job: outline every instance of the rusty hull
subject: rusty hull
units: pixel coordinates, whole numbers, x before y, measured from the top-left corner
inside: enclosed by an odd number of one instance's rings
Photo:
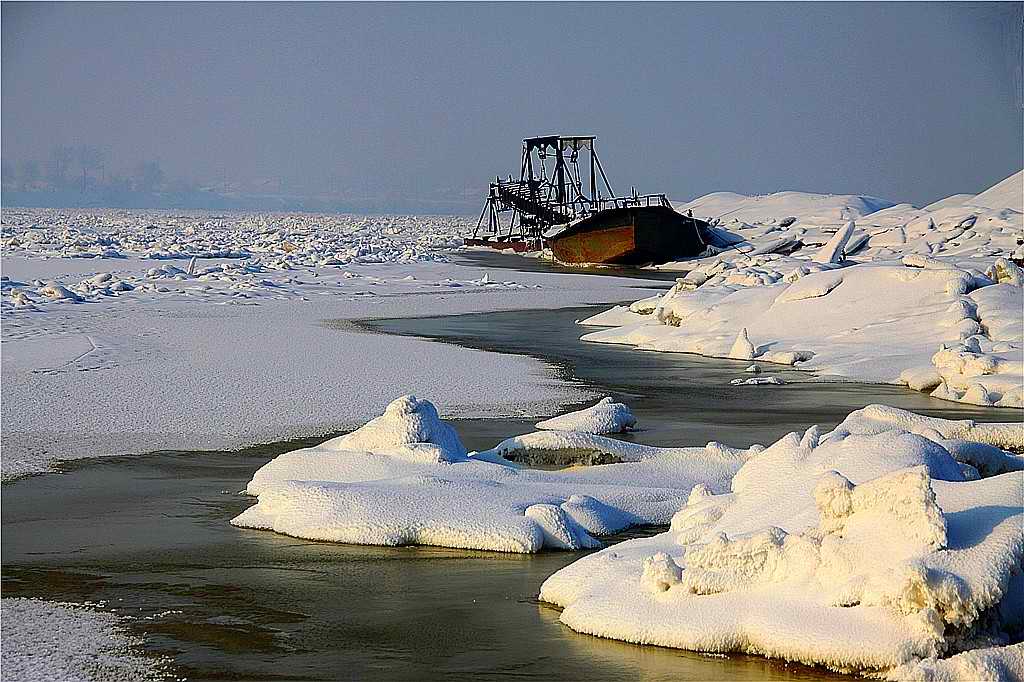
[[[593,263],[638,265],[667,262],[674,259],[696,256],[706,248],[699,229],[707,223],[680,214],[667,206],[638,206],[604,210],[569,226],[566,230],[549,240],[554,257],[564,263]]]

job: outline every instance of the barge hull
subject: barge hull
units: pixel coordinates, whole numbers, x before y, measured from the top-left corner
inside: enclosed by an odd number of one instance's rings
[[[641,265],[666,262],[671,260],[699,255],[707,248],[700,231],[708,225],[702,221],[682,215],[667,206],[644,206],[607,209],[571,225],[567,229],[551,238],[549,243],[555,258],[564,263],[595,263]]]

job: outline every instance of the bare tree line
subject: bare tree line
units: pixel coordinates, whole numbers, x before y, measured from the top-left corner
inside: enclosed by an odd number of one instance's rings
[[[180,191],[192,188],[180,181],[169,182],[158,160],[145,160],[138,163],[129,171],[112,171],[105,151],[96,145],[55,145],[42,162],[36,159],[23,159],[17,162],[2,159],[2,185],[5,190],[36,191],[79,191],[83,193],[100,190],[149,193],[163,190]]]

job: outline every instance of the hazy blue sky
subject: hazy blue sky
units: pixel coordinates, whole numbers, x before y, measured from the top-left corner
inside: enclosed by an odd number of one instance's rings
[[[759,194],[784,189],[864,193],[922,204],[955,192],[976,192],[1024,165],[1020,57],[1021,3],[989,4],[703,4],[44,4],[4,2],[2,6],[2,150],[5,160],[44,158],[55,143],[104,146],[114,167],[129,168],[144,159],[158,159],[168,176],[209,180],[272,180],[301,195],[333,188],[427,197],[461,191],[480,193],[490,175],[517,171],[521,137],[552,132],[595,134],[613,184],[685,198],[720,189]]]

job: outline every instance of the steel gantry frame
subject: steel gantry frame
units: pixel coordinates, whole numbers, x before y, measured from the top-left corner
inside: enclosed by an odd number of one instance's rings
[[[545,231],[552,226],[569,223],[608,208],[648,205],[670,205],[663,194],[638,195],[634,188],[629,196],[616,198],[596,150],[595,135],[548,135],[523,139],[520,176],[518,181],[511,176],[506,180],[497,179],[489,185],[488,196],[473,235],[475,240],[483,229],[486,238],[498,241],[523,241],[540,246]],[[580,156],[588,156],[588,188],[584,187]],[[502,225],[501,214],[508,212],[512,214],[507,226]]]

